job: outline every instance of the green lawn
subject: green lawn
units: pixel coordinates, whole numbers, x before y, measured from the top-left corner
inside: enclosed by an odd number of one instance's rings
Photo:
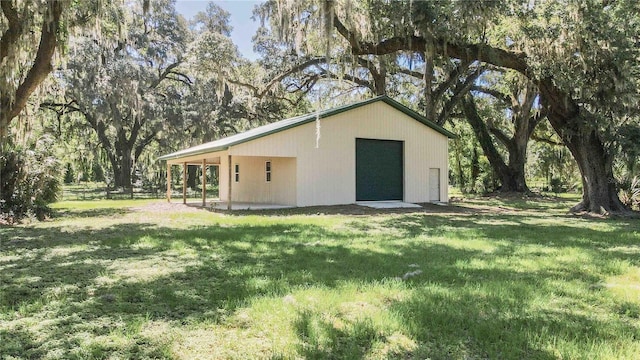
[[[449,207],[433,205],[422,211],[375,212],[353,207],[319,208],[257,213],[217,213],[150,200],[65,202],[56,204],[57,218],[43,223],[0,228],[0,358],[121,359],[138,358],[403,359],[637,359],[640,349],[640,221],[632,219],[587,219],[565,213],[574,198],[534,200],[471,199]]]

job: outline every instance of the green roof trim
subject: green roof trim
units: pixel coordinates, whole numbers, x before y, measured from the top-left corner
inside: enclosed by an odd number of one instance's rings
[[[158,160],[171,160],[208,153],[227,150],[231,146],[240,144],[276,133],[314,121],[318,118],[325,118],[380,101],[384,102],[399,111],[428,127],[450,138],[456,138],[456,135],[447,130],[407,107],[385,95],[322,111],[318,113],[311,113],[300,116],[287,119],[261,126],[250,130],[211,142],[185,149],[159,157]]]

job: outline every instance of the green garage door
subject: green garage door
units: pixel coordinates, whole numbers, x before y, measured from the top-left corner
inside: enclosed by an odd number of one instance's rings
[[[356,139],[356,201],[403,200],[403,141],[378,140],[372,139]]]

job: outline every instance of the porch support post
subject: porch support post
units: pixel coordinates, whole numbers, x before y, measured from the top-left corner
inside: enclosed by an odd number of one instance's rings
[[[184,162],[183,165],[183,194],[182,192],[183,200],[183,204],[186,204],[187,183],[187,166],[188,166],[186,162]]]
[[[232,168],[233,164],[232,163],[232,155],[228,155],[228,190],[227,199],[228,201],[227,210],[232,210],[232,182],[233,184],[232,175],[233,175]]]
[[[168,161],[167,164],[167,176],[166,180],[167,186],[167,201],[170,202],[171,202],[171,165]]]
[[[202,162],[202,206],[205,207],[206,205],[206,159],[203,159]]]

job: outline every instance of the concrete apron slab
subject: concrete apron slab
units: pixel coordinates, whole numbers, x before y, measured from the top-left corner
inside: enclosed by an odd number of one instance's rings
[[[417,204],[403,202],[401,201],[360,201],[355,203],[358,205],[368,207],[376,209],[383,209],[404,208],[421,208],[421,206]]]

